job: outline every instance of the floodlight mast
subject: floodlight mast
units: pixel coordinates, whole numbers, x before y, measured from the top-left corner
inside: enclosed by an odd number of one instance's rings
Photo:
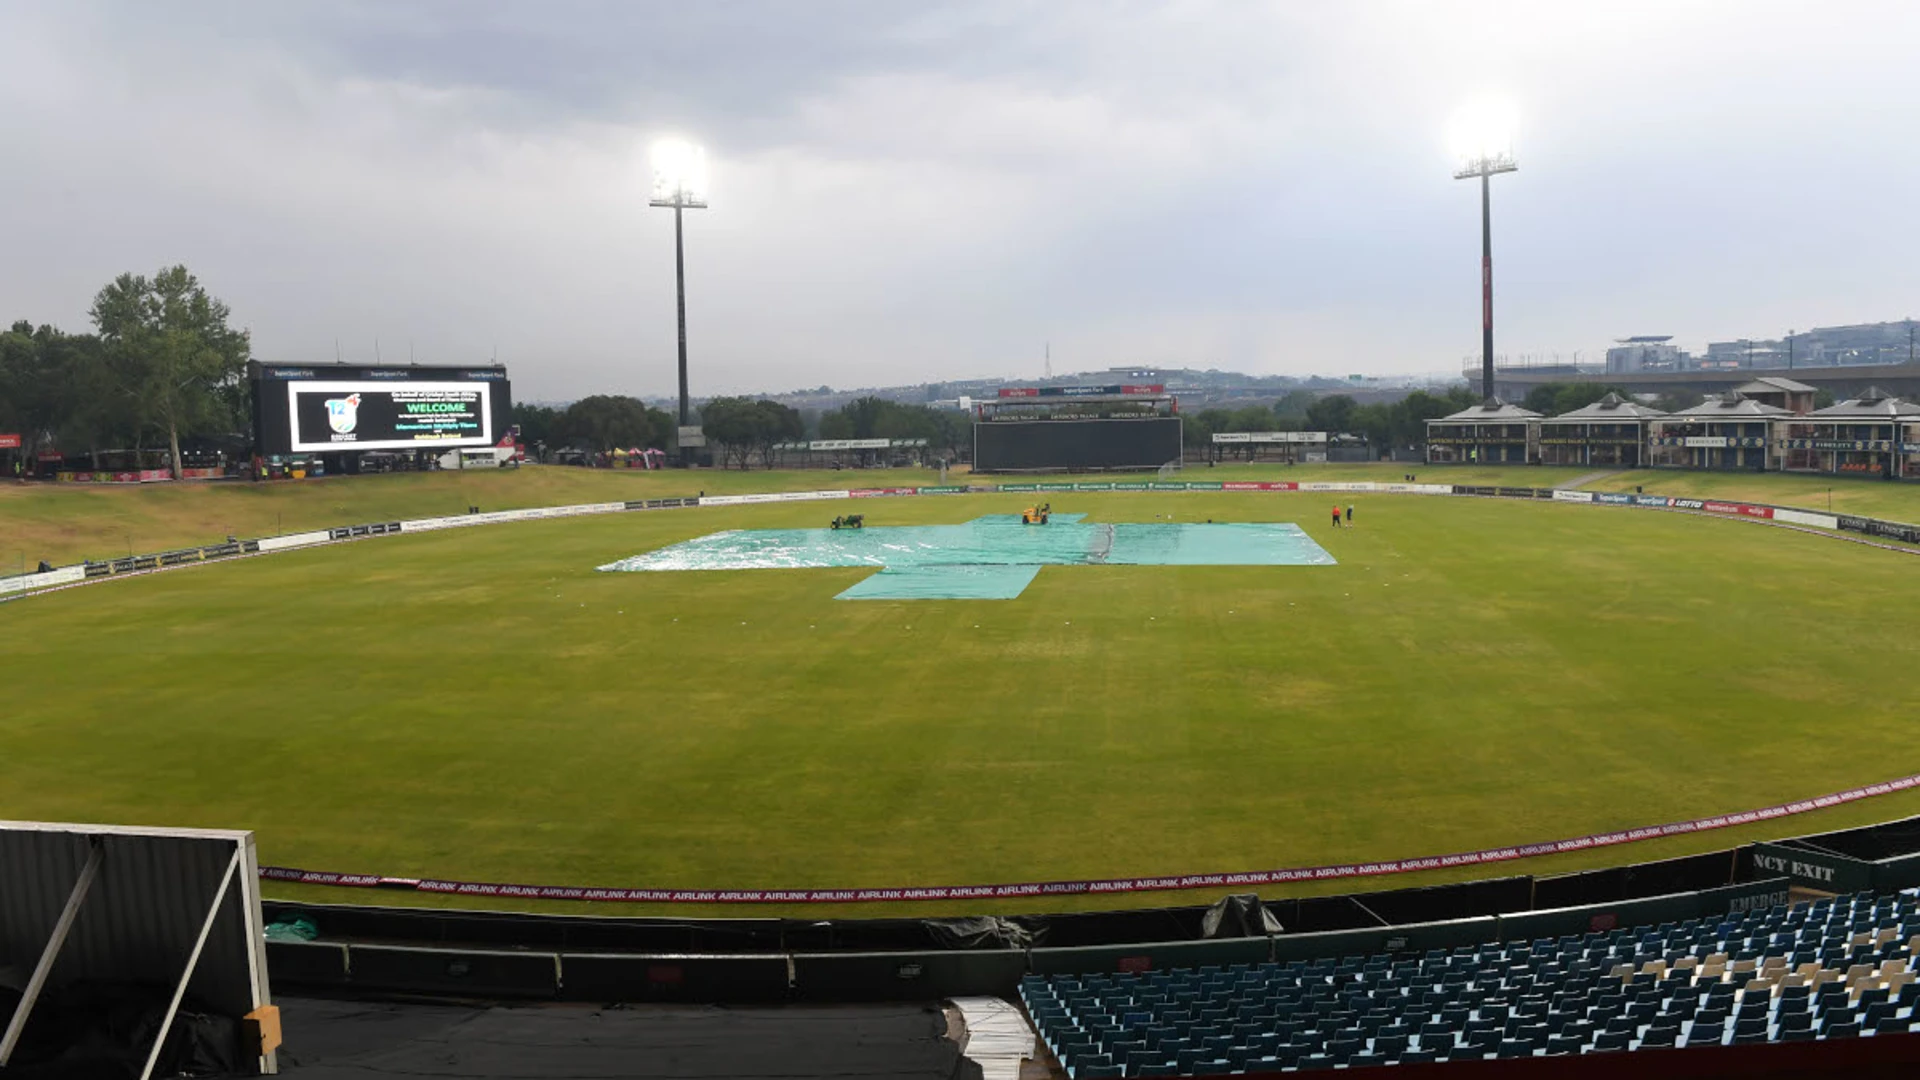
[[[689,426],[690,414],[688,378],[682,211],[686,209],[702,209],[707,207],[705,151],[696,146],[676,140],[668,140],[655,145],[652,152],[653,190],[649,205],[653,207],[671,207],[674,211],[674,223],[678,344],[678,427],[683,430]],[[681,466],[692,465],[691,447],[680,445],[676,436]]]
[[[1482,388],[1483,398],[1490,401],[1495,397],[1493,345],[1493,306],[1490,213],[1490,179],[1492,175],[1517,171],[1517,163],[1509,150],[1478,153],[1467,159],[1454,174],[1455,179],[1479,178],[1481,187],[1483,250],[1482,276],[1483,310],[1483,347]]]

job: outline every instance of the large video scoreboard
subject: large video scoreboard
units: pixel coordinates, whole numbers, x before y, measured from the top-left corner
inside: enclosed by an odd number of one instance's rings
[[[1175,399],[1160,385],[1124,385],[1104,386],[1008,387],[976,407],[973,467],[976,472],[1119,470],[1152,470],[1182,458],[1182,424]]]
[[[510,384],[504,367],[318,365],[298,366],[255,363],[250,366],[256,448],[260,454],[276,456],[493,446],[508,432],[511,414]]]

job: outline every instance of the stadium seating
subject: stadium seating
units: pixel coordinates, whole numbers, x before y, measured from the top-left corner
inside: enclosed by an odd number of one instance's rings
[[[1920,1029],[1920,986],[1911,962],[1920,945],[1920,902],[1914,895],[1880,896],[1862,894],[1723,917],[1525,942],[1494,943],[1413,957],[1380,955],[1134,973],[1026,977],[1019,992],[1038,1032],[1072,1079],[1297,1071],[1449,1060],[1507,1058],[1861,1037]]]

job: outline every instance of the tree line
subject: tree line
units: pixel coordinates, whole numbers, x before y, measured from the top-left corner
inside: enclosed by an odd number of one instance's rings
[[[745,469],[755,462],[771,468],[778,444],[813,439],[925,439],[930,450],[950,453],[970,439],[970,420],[962,413],[868,396],[813,416],[772,400],[727,396],[701,401],[695,413],[717,464]],[[518,403],[512,413],[525,443],[598,452],[645,447],[675,450],[677,423],[671,415],[632,396],[596,395],[559,407]]]
[[[1207,409],[1187,416],[1184,428],[1185,443],[1197,447],[1210,445],[1214,433],[1286,431],[1322,431],[1336,435],[1358,435],[1374,447],[1415,446],[1425,443],[1427,421],[1449,415],[1481,402],[1477,394],[1463,385],[1439,393],[1417,389],[1398,402],[1362,405],[1346,394],[1319,396],[1304,390],[1295,390],[1270,406],[1249,405],[1235,410]]]
[[[90,455],[96,468],[103,451],[166,449],[173,476],[180,477],[182,440],[242,433],[250,426],[245,371],[251,355],[249,334],[229,326],[230,308],[209,293],[184,266],[175,265],[148,276],[128,273],[118,276],[97,293],[88,313],[94,332],[71,335],[51,325],[17,321],[0,334],[0,429],[20,432],[27,455],[57,447]]]

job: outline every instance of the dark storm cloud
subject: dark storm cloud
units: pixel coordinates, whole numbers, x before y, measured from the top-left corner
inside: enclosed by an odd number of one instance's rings
[[[1048,340],[1058,368],[1160,362],[1286,373],[1449,369],[1477,346],[1477,199],[1447,177],[1446,118],[1465,99],[1495,92],[1519,106],[1523,171],[1500,180],[1495,215],[1503,351],[1596,350],[1623,333],[1672,332],[1691,342],[1908,313],[1917,223],[1899,211],[1920,173],[1915,101],[1901,82],[1916,15],[1907,5],[1398,3],[1290,4],[505,3],[9,4],[0,0],[0,208],[2,316],[80,324],[90,293],[117,272],[185,260],[251,324],[260,355],[297,362],[334,355],[469,359],[498,352],[532,396],[669,389],[674,378],[670,218],[644,207],[645,145],[666,133],[698,138],[714,162],[714,208],[687,221],[695,392],[1033,372]]]

